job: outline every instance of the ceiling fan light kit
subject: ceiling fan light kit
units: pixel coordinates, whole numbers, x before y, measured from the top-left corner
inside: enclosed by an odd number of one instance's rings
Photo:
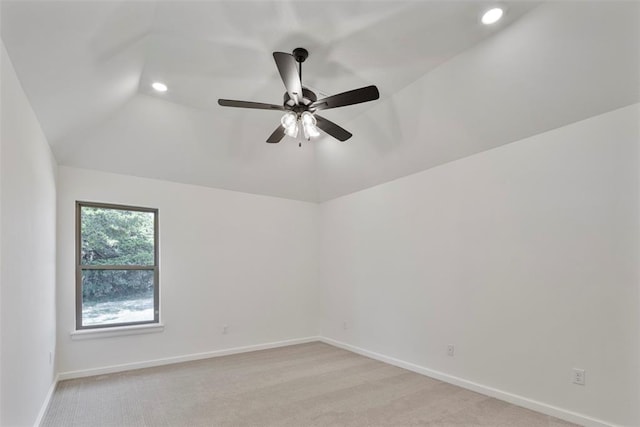
[[[320,133],[316,126],[317,125],[317,121],[311,112],[306,111],[301,114],[301,118],[300,120],[303,126],[304,135],[305,139],[310,140],[311,137],[319,137]]]
[[[300,127],[302,128],[304,139],[309,140],[320,135],[320,130],[341,141],[345,141],[350,138],[352,134],[336,124],[323,117],[316,114],[318,110],[336,108],[375,100],[379,98],[379,92],[376,86],[372,85],[326,97],[318,100],[316,94],[308,88],[302,86],[302,63],[308,58],[308,51],[303,48],[295,48],[291,54],[280,52],[274,52],[273,56],[278,70],[286,89],[282,106],[257,102],[219,99],[218,104],[222,106],[256,109],[279,110],[285,112],[280,121],[280,125],[267,139],[267,143],[279,143],[285,135],[298,139]]]
[[[298,120],[297,115],[293,112],[289,111],[282,116],[281,120],[281,124],[285,130],[285,134],[291,137],[296,137],[298,133]]]

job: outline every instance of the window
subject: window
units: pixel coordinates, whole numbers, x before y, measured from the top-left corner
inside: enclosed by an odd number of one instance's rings
[[[158,248],[158,213],[156,209],[84,202],[76,202],[76,329],[83,329],[155,323],[159,323]]]

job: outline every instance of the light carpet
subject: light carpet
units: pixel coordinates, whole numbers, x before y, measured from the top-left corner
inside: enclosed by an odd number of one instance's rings
[[[319,342],[304,344],[106,375],[63,381],[58,384],[41,426],[61,426],[319,426],[456,426],[555,427],[576,425],[377,361]]]

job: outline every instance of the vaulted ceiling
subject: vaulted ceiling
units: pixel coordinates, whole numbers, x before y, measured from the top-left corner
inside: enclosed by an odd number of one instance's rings
[[[309,201],[324,201],[640,101],[640,2],[505,2],[505,19],[492,26],[483,26],[478,19],[490,3],[479,1],[275,1],[90,1],[1,1],[1,38],[59,164]],[[271,55],[275,51],[289,52],[300,45],[311,52],[303,67],[303,84],[324,96],[376,83],[382,96],[378,101],[328,111],[323,115],[355,134],[346,143],[324,136],[301,145],[287,136],[279,145],[264,142],[280,121],[281,112],[218,107],[218,97],[280,104],[284,89]],[[170,89],[164,93],[154,92],[149,85],[154,81],[164,81]]]

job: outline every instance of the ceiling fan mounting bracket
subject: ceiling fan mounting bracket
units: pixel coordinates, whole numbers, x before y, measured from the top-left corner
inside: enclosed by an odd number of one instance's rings
[[[307,50],[303,48],[299,47],[293,50],[293,55],[295,59],[298,63],[300,63],[304,62],[307,58],[309,54]]]

